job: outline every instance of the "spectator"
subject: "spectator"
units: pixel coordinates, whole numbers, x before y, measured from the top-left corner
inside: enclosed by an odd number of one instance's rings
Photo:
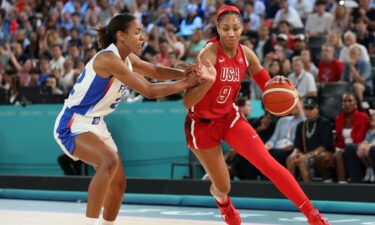
[[[289,59],[285,59],[281,61],[282,68],[281,66],[282,71],[281,75],[286,76],[284,77],[288,77],[292,72],[291,63]]]
[[[73,86],[75,81],[74,76],[73,60],[69,59],[69,58],[65,60],[64,65],[64,71],[61,76],[58,80],[58,85],[63,88],[62,89],[64,93],[68,93]]]
[[[185,40],[175,34],[175,28],[172,24],[168,24],[164,32],[165,39],[166,39],[169,45],[176,54],[176,55],[178,59],[182,58],[183,55],[184,57],[185,51]]]
[[[62,55],[61,47],[58,45],[53,45],[51,51],[52,49],[52,58],[49,63],[50,63],[50,68],[53,69],[58,69],[64,73],[64,63],[65,59]]]
[[[186,56],[185,61],[187,63],[194,63],[195,61],[195,59],[201,49],[205,46],[206,42],[207,41],[203,39],[203,33],[201,29],[196,29],[193,34],[191,38],[191,40],[186,49],[185,56]]]
[[[9,69],[10,55],[9,48],[4,48],[4,46],[0,46],[0,73],[2,73]]]
[[[308,96],[317,96],[317,89],[314,76],[310,73],[304,70],[304,64],[302,58],[298,56],[295,56],[292,63],[293,67],[293,72],[288,76],[290,80],[294,83],[295,86],[298,91],[300,97],[304,98]]]
[[[322,46],[322,59],[319,63],[319,72],[317,77],[316,77],[318,82],[321,83],[327,83],[336,82],[340,81],[344,66],[339,60],[335,58],[334,53],[334,48],[332,45],[326,44]]]
[[[10,90],[12,81],[12,78],[15,73],[13,70],[7,70],[6,72],[5,70],[0,86],[1,88],[7,91]]]
[[[330,122],[326,119],[320,116],[319,115],[319,107],[317,99],[314,97],[307,97],[304,101],[304,113],[306,117],[306,121],[299,123],[296,130],[294,145],[295,148],[293,154],[290,155],[287,160],[287,166],[289,171],[295,176],[295,172],[296,166],[299,170],[303,181],[308,183],[314,175],[311,170],[312,169],[316,168],[319,173],[323,178],[324,182],[332,182],[328,166],[332,155],[331,151],[333,151],[333,143],[332,128]]]
[[[315,77],[317,77],[318,71],[319,73],[318,69],[312,61],[311,54],[311,52],[307,49],[305,49],[301,51],[301,57],[303,61],[304,65],[305,72],[306,71],[310,73]]]
[[[333,46],[334,48],[334,56],[337,60],[339,58],[342,47],[342,41],[340,33],[332,31],[328,34],[328,38],[326,43]]]
[[[45,86],[50,88],[51,90],[51,94],[58,95],[62,95],[63,93],[63,91],[59,88],[57,86],[58,81],[57,80],[56,76],[52,75],[49,75],[46,81],[46,85]]]
[[[338,181],[340,184],[347,183],[346,167],[344,159],[344,155],[348,147],[352,144],[357,144],[361,143],[364,139],[369,126],[369,120],[367,114],[359,111],[358,108],[359,101],[357,99],[354,93],[349,92],[342,95],[342,99],[343,105],[342,112],[336,117],[335,124],[335,144],[336,150],[334,154],[336,165],[336,169]]]
[[[280,62],[281,61],[276,60],[272,60],[268,67],[267,67],[269,74],[271,78],[276,76],[282,74],[282,66]]]
[[[361,59],[361,49],[358,44],[355,44],[350,47],[350,62],[345,64],[344,70],[342,76],[342,80],[351,83],[355,92],[361,102],[365,96],[372,96],[372,90],[373,86],[371,72],[371,65],[367,62]]]
[[[265,12],[266,8],[264,3],[263,0],[252,0],[252,1],[254,4],[254,13],[258,15],[260,18],[264,18],[265,14]]]
[[[256,40],[254,50],[258,57],[261,62],[263,62],[264,57],[270,52],[272,51],[272,40],[269,35],[269,28],[265,25],[264,24],[260,26],[258,32],[258,39]]]
[[[285,20],[281,21],[280,21],[277,27],[278,27],[278,34],[286,34],[287,36],[287,45],[285,47],[290,49],[291,50],[295,50],[295,44],[294,37],[292,33],[290,33],[291,28],[289,22]]]
[[[328,13],[325,11],[326,7],[326,2],[323,0],[317,0],[315,3],[315,7],[316,13],[312,14],[308,16],[306,24],[305,31],[308,36],[315,36],[326,35],[330,31],[332,24],[333,19],[332,15]]]
[[[358,43],[366,47],[368,50],[371,49],[375,40],[375,37],[373,33],[368,31],[368,22],[366,18],[365,17],[361,17],[356,20],[355,28],[356,32],[356,35]]]
[[[253,31],[257,31],[259,28],[261,24],[261,18],[255,13],[254,12],[254,3],[250,1],[246,1],[244,5],[243,18],[244,19],[249,19],[251,23],[251,30]]]
[[[40,76],[37,70],[37,68],[36,70],[35,68],[31,70],[30,73],[30,80],[28,84],[29,87],[38,87],[39,85],[39,80]]]
[[[188,14],[187,17],[183,19],[180,25],[180,31],[179,35],[180,35],[186,38],[191,36],[192,34],[193,36],[194,31],[199,28],[204,28],[202,27],[203,25],[202,20],[197,14],[198,7],[196,4],[190,3],[186,8]]]
[[[367,62],[369,62],[370,61],[368,53],[368,50],[362,45],[357,43],[357,41],[356,37],[354,33],[350,31],[349,31],[344,34],[344,36],[345,46],[341,49],[339,59],[341,62],[346,63],[350,62],[350,58],[349,49],[352,45],[357,44],[361,51],[361,59],[362,59]]]
[[[274,19],[279,9],[279,1],[277,0],[270,0],[267,2],[265,2],[266,6],[266,19]]]
[[[284,20],[288,22],[292,27],[293,28],[302,28],[303,26],[303,24],[299,15],[296,10],[292,7],[289,6],[287,0],[280,0],[279,3],[279,9],[276,14],[273,22],[274,24],[274,26],[278,26],[279,22]]]
[[[330,28],[331,32],[335,32],[343,34],[344,33],[347,31],[348,31],[350,24],[350,15],[348,10],[346,6],[338,4],[335,10],[331,27]]]
[[[38,80],[39,85],[43,86],[45,83],[49,75],[51,75],[51,71],[49,63],[49,59],[47,57],[43,57],[45,58],[40,59],[39,68],[40,71],[39,76],[39,82]]]
[[[148,61],[146,54],[147,56],[147,54],[151,55],[156,54],[156,51],[154,47],[150,44],[149,44],[148,40],[149,36],[148,33],[144,32],[143,33],[143,34],[145,38],[144,38],[145,40],[143,46],[142,44],[142,49],[141,56],[140,54],[141,59]]]
[[[354,9],[352,13],[352,18],[354,19],[362,17],[365,17],[369,22],[369,27],[370,31],[375,31],[375,9],[371,7],[371,0],[360,0],[359,3],[359,7]]]
[[[277,36],[277,39],[275,47],[274,47],[276,52],[281,50],[286,58],[291,58],[293,54],[293,51],[287,47],[288,41],[288,37],[287,35],[283,33],[279,33]],[[282,49],[279,48],[282,47]],[[282,57],[281,59],[283,59]]]
[[[347,164],[348,172],[349,177],[351,182],[375,182],[375,178],[374,171],[372,166],[375,161],[371,162],[370,153],[375,150],[375,114],[372,114],[369,121],[370,125],[369,129],[366,134],[364,141],[357,145],[352,144],[345,148],[345,160]]]
[[[306,49],[307,49],[307,47],[306,38],[304,34],[298,34],[293,37],[294,43],[295,49],[294,47],[294,52],[293,56],[300,56],[302,51]]]
[[[81,52],[80,51],[80,56],[86,60],[86,61],[90,59],[90,57],[85,54],[87,50],[92,49],[94,45],[92,44],[94,43],[93,41],[92,34],[89,32],[84,32],[81,37],[81,41],[82,45],[80,46]]]
[[[287,49],[281,45],[276,45],[274,46],[274,50],[273,59],[274,59],[278,60],[282,62],[283,60],[288,59],[287,56],[287,54],[291,55],[291,50]],[[286,36],[285,34],[279,34],[279,39],[283,39],[284,40],[279,40],[279,42],[283,42],[285,40]]]
[[[33,64],[31,60],[32,59],[28,59],[22,66],[21,70],[18,73],[19,78],[20,76],[22,86],[29,86],[30,79],[31,75],[30,73],[33,68]]]
[[[21,83],[20,79],[17,75],[13,75],[11,79],[11,83],[9,91],[9,104],[14,105],[19,105],[24,104],[24,98],[19,92],[20,86],[21,88]]]
[[[294,143],[297,125],[301,122],[305,120],[305,118],[301,103],[298,103],[297,107],[294,110],[290,116],[283,117],[278,120],[276,124],[275,130],[271,138],[267,141],[265,145],[267,149],[268,149],[270,153],[278,162],[286,167],[286,160],[289,155],[293,152],[294,147]]]
[[[306,21],[307,17],[311,14],[313,10],[313,6],[312,1],[308,0],[295,0],[293,4],[290,5],[298,12],[298,13],[302,21]]]

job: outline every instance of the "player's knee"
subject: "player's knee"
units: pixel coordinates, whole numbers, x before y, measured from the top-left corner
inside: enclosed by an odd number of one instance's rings
[[[112,152],[108,154],[103,158],[103,159],[100,166],[99,164],[99,169],[105,170],[107,172],[111,174],[113,174],[117,171],[118,167],[120,164],[120,160],[118,155],[116,152]]]
[[[112,191],[118,193],[123,194],[125,192],[126,186],[126,181],[125,177],[121,177],[117,179],[112,182],[111,187]]]

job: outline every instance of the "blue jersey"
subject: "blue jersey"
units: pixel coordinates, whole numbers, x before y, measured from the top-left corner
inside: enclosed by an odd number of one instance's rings
[[[93,67],[93,62],[97,55],[103,52],[113,52],[116,56],[120,57],[117,47],[112,43],[110,46],[96,54],[87,64],[73,87],[69,96],[64,105],[67,109],[73,113],[77,113],[89,117],[102,117],[109,114],[115,110],[119,102],[127,87],[113,76],[106,78],[100,77],[95,71]],[[130,69],[132,71],[132,66],[128,57],[125,61]]]
[[[117,56],[120,57],[119,51],[115,45],[111,44],[110,46],[96,54],[86,65],[84,69],[78,78],[70,93],[69,97],[65,101],[63,108],[56,120],[54,131],[56,141],[57,141],[66,153],[73,158],[72,155],[75,145],[75,138],[78,134],[90,131],[98,135],[101,139],[113,142],[110,133],[109,133],[103,120],[103,117],[113,112],[116,108],[127,88],[127,86],[113,76],[109,76],[108,78],[101,78],[95,71],[93,65],[94,60],[98,54],[105,52],[111,52]],[[132,70],[132,66],[130,60],[126,58],[125,62],[130,70]]]

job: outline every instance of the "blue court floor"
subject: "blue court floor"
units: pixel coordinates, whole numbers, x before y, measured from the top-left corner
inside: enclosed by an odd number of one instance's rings
[[[79,225],[83,225],[84,221],[85,203],[75,202],[41,201],[0,199],[0,224],[9,225],[66,225],[70,224]],[[122,205],[120,213],[116,225],[169,225],[220,224],[224,225],[218,212],[218,209],[212,208],[200,208],[167,206],[143,205]],[[300,213],[294,212],[267,211],[251,210],[240,210],[244,225],[307,225],[306,220]],[[375,225],[375,216],[348,215],[340,214],[327,214],[325,215],[333,225]]]

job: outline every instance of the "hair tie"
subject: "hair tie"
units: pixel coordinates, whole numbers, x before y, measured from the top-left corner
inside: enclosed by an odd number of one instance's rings
[[[107,25],[105,28],[105,31],[106,35],[109,35],[109,30]]]

